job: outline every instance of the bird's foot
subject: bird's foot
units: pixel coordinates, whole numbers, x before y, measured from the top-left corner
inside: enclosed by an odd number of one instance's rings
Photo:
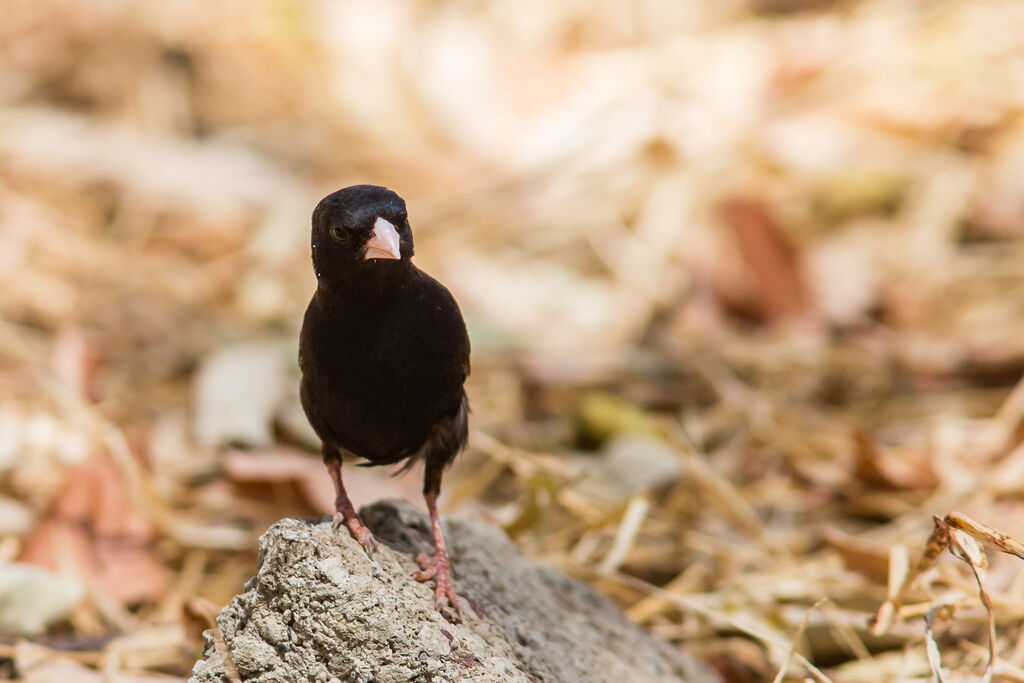
[[[348,515],[341,512],[335,512],[332,525],[335,530],[339,529],[343,525],[347,525],[352,534],[366,552],[368,556],[372,557],[377,548],[376,542],[372,533],[356,514]]]
[[[417,557],[417,562],[423,571],[413,573],[413,578],[418,581],[423,582],[434,578],[436,583],[435,594],[435,607],[447,620],[453,623],[459,623],[462,619],[462,613],[454,590],[452,586],[450,572],[450,561],[446,553],[436,553],[431,558],[421,552]],[[449,607],[454,611],[454,615],[445,607]]]

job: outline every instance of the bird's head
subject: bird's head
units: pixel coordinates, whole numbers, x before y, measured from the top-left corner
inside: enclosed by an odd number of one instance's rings
[[[313,262],[317,278],[353,274],[365,268],[381,267],[385,263],[408,261],[414,253],[413,239],[404,200],[394,192],[384,187],[372,185],[355,185],[338,190],[322,199],[313,211],[311,241]]]

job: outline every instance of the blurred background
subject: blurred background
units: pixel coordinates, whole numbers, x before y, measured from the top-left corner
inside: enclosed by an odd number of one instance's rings
[[[257,536],[279,517],[330,513],[333,494],[297,399],[296,334],[315,283],[309,261],[309,213],[321,196],[348,184],[389,185],[408,200],[420,266],[446,283],[463,306],[474,344],[471,445],[444,481],[444,510],[499,523],[529,556],[591,583],[646,628],[713,663],[729,681],[784,680],[929,680],[940,653],[947,680],[1024,680],[1024,563],[959,536],[962,560],[944,551],[908,593],[886,629],[868,632],[868,618],[897,588],[926,546],[935,516],[958,511],[1014,537],[1024,533],[1024,221],[1024,5],[1014,0],[605,0],[450,2],[442,0],[4,0],[0,36],[0,676],[29,681],[182,682],[201,649],[201,631],[255,570]],[[420,501],[421,477],[350,467],[345,480],[358,505],[389,495]]]

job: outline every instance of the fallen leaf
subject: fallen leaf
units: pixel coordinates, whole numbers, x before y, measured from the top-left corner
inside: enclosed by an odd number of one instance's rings
[[[285,391],[285,355],[280,345],[265,343],[251,343],[219,349],[203,361],[195,380],[195,434],[200,443],[207,445],[243,444],[253,446],[267,446],[273,442],[272,427],[273,417]]]
[[[873,543],[857,538],[838,529],[829,527],[825,529],[823,536],[827,544],[837,551],[847,569],[857,573],[880,585],[885,585],[889,575],[889,548],[884,545]]]
[[[722,213],[725,222],[735,235],[738,248],[749,270],[751,277],[750,297],[759,317],[768,322],[773,323],[805,319],[809,312],[810,297],[800,268],[798,254],[779,229],[774,219],[766,207],[759,202],[746,199],[733,199],[723,204]]]
[[[853,476],[864,483],[879,488],[893,490],[930,490],[938,487],[939,479],[930,461],[924,456],[916,458],[912,461],[883,456],[872,436],[866,432],[858,431],[855,436],[857,458]]]
[[[124,481],[115,465],[105,458],[96,458],[67,471],[65,481],[48,512],[26,539],[20,561],[76,576],[97,589],[123,603],[129,604],[158,596],[168,587],[171,577],[170,571],[159,559],[151,546],[156,537],[152,525],[133,507]]]
[[[11,563],[0,565],[0,631],[22,634],[35,634],[43,631],[47,625],[67,615],[70,611],[85,595],[85,587],[76,577],[56,573],[27,564]]]

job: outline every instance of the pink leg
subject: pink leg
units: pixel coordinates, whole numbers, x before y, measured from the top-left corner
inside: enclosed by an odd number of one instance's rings
[[[339,459],[334,459],[329,461],[327,465],[336,493],[335,507],[336,511],[333,522],[334,529],[338,529],[342,524],[346,524],[355,538],[371,557],[376,548],[376,542],[371,532],[362,522],[349,499],[342,483],[341,470],[341,463]]]
[[[435,554],[429,558],[422,553],[417,557],[417,561],[423,571],[414,573],[413,578],[418,581],[426,581],[432,578],[436,580],[435,601],[435,607],[444,614],[445,601],[453,608],[458,616],[458,620],[462,620],[462,614],[451,582],[450,571],[450,561],[444,539],[436,503],[437,494],[429,491],[425,496],[430,516],[435,546]]]

